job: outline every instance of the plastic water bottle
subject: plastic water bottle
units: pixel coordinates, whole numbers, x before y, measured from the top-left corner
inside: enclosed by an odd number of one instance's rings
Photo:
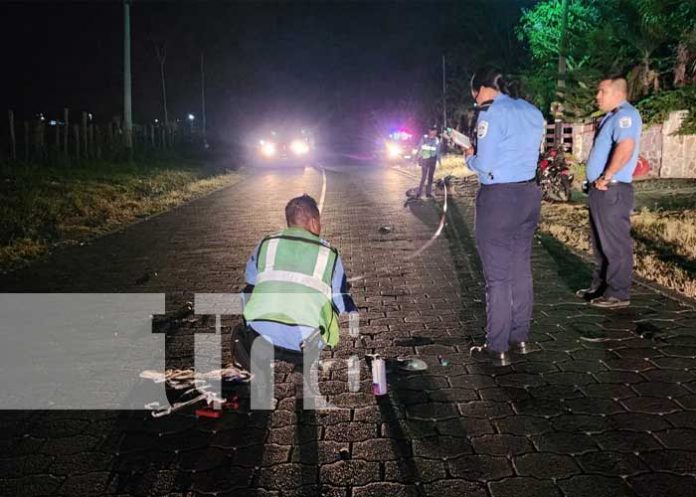
[[[359,325],[360,317],[359,312],[355,311],[350,312],[348,316],[349,320],[348,327],[349,325],[349,335],[353,338],[358,338],[359,334]]]
[[[349,391],[355,393],[360,391],[360,364],[358,356],[354,355],[348,359],[348,370],[347,374],[348,380],[348,387]]]
[[[373,394],[377,396],[385,395],[387,392],[386,367],[384,359],[383,359],[376,355],[372,361],[372,366]]]

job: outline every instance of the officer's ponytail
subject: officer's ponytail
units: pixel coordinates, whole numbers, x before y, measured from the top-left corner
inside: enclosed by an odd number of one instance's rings
[[[499,69],[490,65],[479,68],[473,75],[470,84],[472,92],[478,92],[482,86],[494,89],[499,92],[507,94],[517,99],[519,92],[518,84],[507,79]]]

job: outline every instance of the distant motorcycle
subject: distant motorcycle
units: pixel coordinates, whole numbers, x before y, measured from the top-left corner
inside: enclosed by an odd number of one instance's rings
[[[544,200],[563,202],[568,202],[571,200],[572,184],[574,177],[566,161],[562,150],[550,148],[542,157],[538,164],[537,171],[537,179],[542,191]]]

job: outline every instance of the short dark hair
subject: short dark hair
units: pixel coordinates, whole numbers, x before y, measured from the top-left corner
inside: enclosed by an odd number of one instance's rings
[[[289,226],[293,226],[306,224],[312,219],[320,219],[320,213],[316,201],[310,196],[304,193],[303,195],[292,199],[286,204],[285,211],[286,221]]]
[[[471,90],[474,92],[478,92],[482,86],[494,89],[499,92],[507,94],[517,98],[518,89],[516,84],[508,80],[497,67],[490,65],[485,65],[476,70],[471,79],[470,84]]]
[[[623,75],[617,74],[611,74],[613,75],[608,75],[604,77],[601,81],[610,81],[614,87],[614,88],[618,88],[625,93],[628,93],[628,84],[626,79]]]

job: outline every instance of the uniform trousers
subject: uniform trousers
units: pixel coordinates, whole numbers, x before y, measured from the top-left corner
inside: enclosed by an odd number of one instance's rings
[[[476,197],[475,236],[486,284],[487,347],[496,352],[506,352],[511,344],[528,340],[534,298],[531,267],[531,252],[533,237],[539,221],[542,193],[534,180],[528,182],[481,185]]]
[[[274,386],[274,374],[272,365],[274,361],[281,361],[291,364],[294,370],[303,370],[305,394],[310,394],[304,398],[306,406],[320,396],[316,383],[310,374],[311,368],[316,368],[323,343],[317,334],[308,340],[304,351],[296,351],[273,345],[249,326],[240,325],[234,328],[232,351],[234,362],[240,367],[252,373],[252,388],[256,394],[252,393],[251,409],[271,409]]]
[[[591,288],[598,294],[623,300],[629,300],[632,280],[633,256],[633,244],[631,236],[630,214],[633,207],[634,199],[633,186],[629,183],[617,183],[609,186],[607,190],[599,190],[592,188],[588,195],[588,204],[590,215],[591,236],[595,263]]]
[[[418,190],[418,196],[422,196],[424,184],[426,185],[426,189],[425,193],[429,196],[432,192],[432,186],[434,174],[436,167],[437,161],[437,157],[433,157],[425,159],[420,159],[419,164],[421,168],[421,178]]]

